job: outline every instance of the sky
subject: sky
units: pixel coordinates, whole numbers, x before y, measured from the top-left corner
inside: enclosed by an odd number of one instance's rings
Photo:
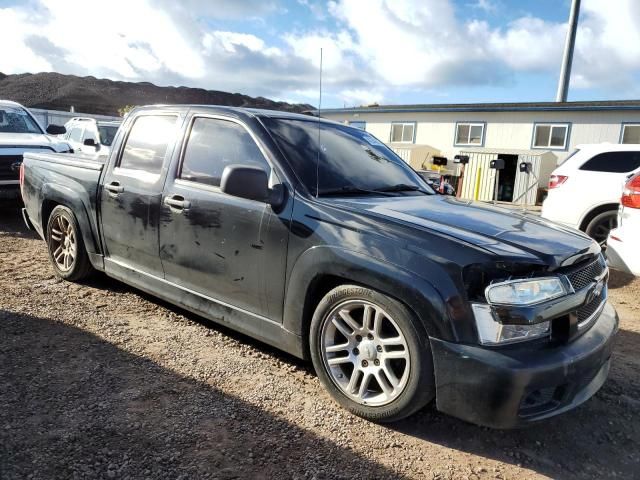
[[[554,101],[567,28],[570,0],[173,0],[0,0],[0,71],[6,74],[47,71],[128,81],[146,81],[161,85],[186,86],[234,92],[293,102],[318,104],[320,48],[323,54],[322,107],[348,107],[371,104]],[[632,99],[640,97],[640,0],[583,0],[568,100]]]

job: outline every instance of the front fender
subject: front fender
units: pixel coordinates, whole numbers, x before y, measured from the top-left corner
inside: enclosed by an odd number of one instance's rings
[[[45,183],[42,188],[42,204],[44,207],[44,202],[49,201],[68,207],[72,210],[78,222],[86,250],[90,253],[100,253],[97,238],[97,232],[94,232],[88,207],[80,194],[67,186],[53,183]],[[40,223],[44,235],[46,228],[45,219],[43,218],[43,209],[39,212],[40,218]]]
[[[445,303],[432,284],[423,278],[399,266],[363,254],[338,247],[318,246],[309,249],[299,256],[291,271],[286,292],[284,309],[283,326],[288,330],[304,338],[308,335],[308,321],[305,317],[305,303],[311,287],[318,278],[328,275],[343,278],[348,282],[367,286],[392,297],[403,303],[412,310],[420,321],[426,335],[447,340],[454,340],[455,335],[447,314]]]

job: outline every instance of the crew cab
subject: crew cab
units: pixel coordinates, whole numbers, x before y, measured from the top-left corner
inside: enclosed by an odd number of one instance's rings
[[[574,408],[596,393],[607,377],[618,318],[607,298],[608,271],[599,244],[580,232],[553,224],[527,213],[474,203],[438,194],[394,152],[366,131],[309,116],[261,110],[206,106],[148,106],[130,112],[114,140],[112,153],[104,162],[75,155],[27,154],[23,166],[24,219],[46,242],[54,271],[61,278],[79,282],[95,269],[149,293],[313,362],[317,375],[332,397],[350,411],[372,421],[393,421],[408,416],[434,400],[438,410],[481,425],[504,428],[525,425]]]
[[[70,151],[70,146],[65,142],[53,136],[65,132],[64,127],[53,125],[48,125],[46,133],[37,121],[26,108],[15,102],[0,99],[0,199],[19,198],[19,174],[18,169],[25,151],[40,151],[63,152]]]

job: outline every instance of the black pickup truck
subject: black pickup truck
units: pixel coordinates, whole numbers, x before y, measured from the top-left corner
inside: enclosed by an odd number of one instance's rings
[[[618,318],[607,298],[608,271],[598,245],[587,236],[525,213],[478,204],[436,194],[418,174],[368,132],[313,117],[260,110],[199,106],[154,106],[134,109],[118,132],[109,158],[102,163],[71,154],[26,154],[21,175],[25,222],[45,239],[56,275],[74,282],[97,270],[175,304],[313,362],[320,381],[338,402],[355,414],[376,421],[393,421],[411,414],[433,400],[439,410],[478,424],[505,428],[523,425],[572,409],[592,396],[606,380]]]

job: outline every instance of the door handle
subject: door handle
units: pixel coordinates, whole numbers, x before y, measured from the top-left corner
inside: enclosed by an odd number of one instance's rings
[[[124,191],[124,187],[120,185],[120,183],[116,181],[114,181],[109,184],[105,185],[105,187],[104,188],[110,192],[110,195],[115,196]]]
[[[169,206],[172,209],[182,211],[188,209],[191,205],[189,201],[185,200],[183,196],[177,195],[173,195],[165,198],[165,204]]]

